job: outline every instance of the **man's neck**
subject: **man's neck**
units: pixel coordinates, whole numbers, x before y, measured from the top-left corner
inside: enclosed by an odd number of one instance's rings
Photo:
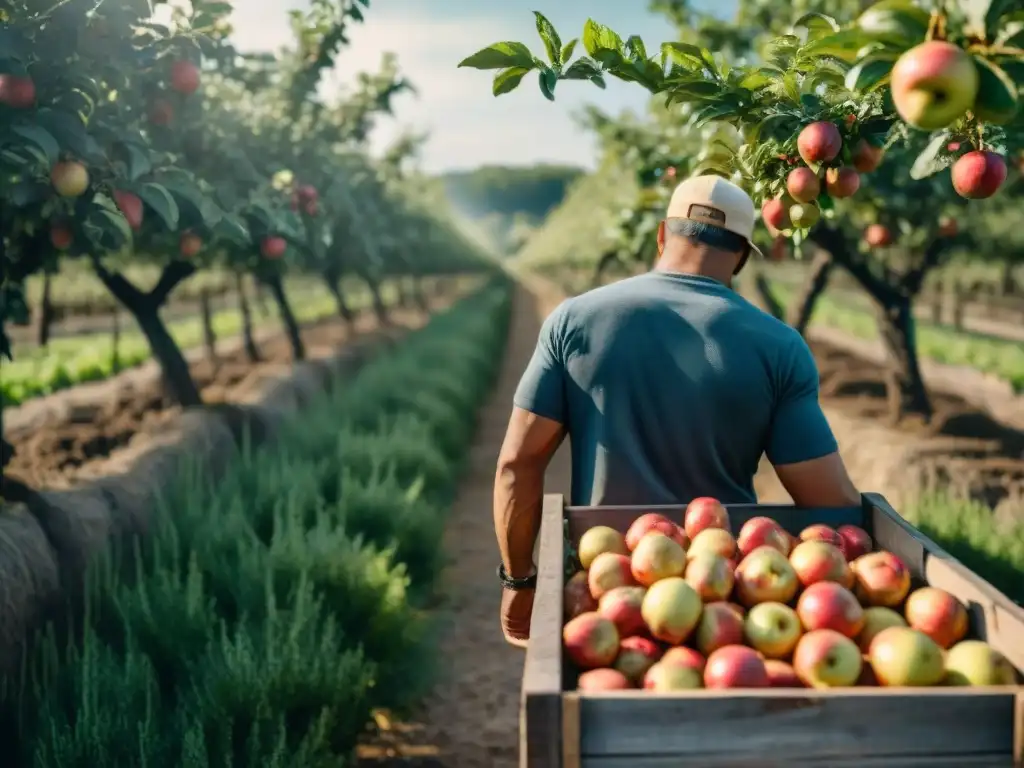
[[[722,270],[714,268],[708,264],[699,262],[695,263],[691,260],[685,260],[661,257],[653,268],[657,271],[711,279],[730,287],[732,282],[731,275],[722,275]]]

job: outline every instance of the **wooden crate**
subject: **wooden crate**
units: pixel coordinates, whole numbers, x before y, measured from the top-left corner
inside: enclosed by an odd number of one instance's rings
[[[561,495],[545,496],[539,548],[538,585],[523,679],[520,719],[520,768],[698,768],[792,766],[904,768],[908,767],[1007,768],[1024,765],[1024,686],[993,688],[935,688],[913,689],[855,688],[830,690],[784,689],[741,691],[702,690],[661,694],[644,691],[585,693],[575,691],[575,674],[564,656],[561,639],[566,544],[575,547],[583,531],[595,525],[609,525],[623,532],[641,512],[660,511],[681,522],[684,507],[566,507]],[[735,530],[753,515],[769,515],[794,534],[813,523],[861,525],[871,533],[878,547],[895,553],[908,565],[917,581],[946,589],[970,607],[972,635],[984,639],[1007,656],[1019,671],[1024,669],[1024,611],[902,519],[879,494],[864,494],[861,508],[804,509],[780,505],[740,505],[728,507]]]

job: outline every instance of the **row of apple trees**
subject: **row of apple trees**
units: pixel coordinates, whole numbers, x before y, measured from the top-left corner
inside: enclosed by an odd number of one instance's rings
[[[346,319],[353,316],[338,286],[345,275],[360,276],[372,292],[376,311],[386,321],[380,281],[398,278],[414,297],[423,274],[461,270],[475,262],[473,249],[408,190],[403,161],[416,144],[401,145],[387,163],[370,159],[364,147],[378,116],[391,110],[393,97],[412,88],[388,56],[377,73],[359,75],[356,89],[333,101],[318,96],[319,84],[362,16],[369,0],[314,0],[309,11],[289,15],[296,43],[281,55],[243,55],[229,43],[231,3],[214,0],[193,0],[188,9],[175,8],[157,23],[148,4],[127,0],[49,3],[14,0],[0,4],[0,287],[0,355],[11,355],[3,325],[27,321],[24,278],[41,271],[55,272],[61,259],[83,259],[137,322],[162,369],[169,395],[181,405],[198,405],[201,397],[183,356],[158,314],[176,287],[199,269],[216,267],[252,273],[274,296],[297,359],[305,352],[281,277],[289,270],[320,275],[333,292]],[[150,289],[132,283],[123,266],[142,260],[159,264],[162,276]]]
[[[734,23],[694,15],[686,2],[660,0],[652,5],[680,23],[680,39],[649,52],[644,42],[588,19],[580,38],[565,41],[542,14],[535,14],[544,55],[536,55],[522,42],[496,42],[463,60],[459,66],[496,71],[492,92],[498,96],[518,88],[525,76],[536,70],[541,93],[551,101],[561,80],[588,80],[602,88],[609,77],[637,84],[663,100],[668,117],[657,121],[655,141],[637,142],[634,156],[645,191],[631,213],[624,214],[623,242],[648,243],[661,211],[666,176],[716,172],[744,186],[760,205],[767,234],[800,247],[801,252],[822,254],[809,298],[826,283],[828,264],[838,264],[873,298],[890,364],[894,414],[932,416],[932,406],[921,377],[915,345],[912,305],[928,274],[954,250],[969,244],[969,228],[962,226],[967,206],[996,206],[1019,193],[1018,157],[1024,145],[1024,110],[1019,109],[1019,91],[1024,81],[1024,11],[1015,0],[889,0],[868,4],[847,0],[805,0],[799,4],[744,0]],[[719,125],[694,153],[692,130]],[[992,252],[992,243],[982,239],[977,247]]]

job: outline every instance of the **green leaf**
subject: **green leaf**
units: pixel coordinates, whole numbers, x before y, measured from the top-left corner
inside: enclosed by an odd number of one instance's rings
[[[528,47],[520,42],[506,42],[496,43],[475,53],[459,63],[458,68],[466,67],[483,70],[500,69],[515,67],[524,67],[531,69],[537,67],[534,58]]]
[[[885,42],[875,37],[870,36],[865,32],[859,29],[849,29],[809,42],[800,48],[800,56],[829,56],[852,62],[856,59],[859,49],[874,41]]]
[[[646,48],[642,40],[639,36],[633,35],[626,40],[625,45],[626,56],[635,63],[646,62],[647,58]]]
[[[620,36],[610,28],[600,24],[589,18],[585,25],[582,39],[584,47],[592,58],[602,60],[600,54],[606,51],[611,51],[621,56],[625,55],[623,42]]]
[[[860,60],[848,72],[845,79],[845,85],[848,90],[859,92],[871,91],[887,83],[888,79],[897,59],[896,54],[885,54],[883,55],[869,55]]]
[[[597,74],[589,78],[590,82],[591,82],[598,87],[603,90],[606,88],[606,83],[604,78],[602,74]]]
[[[894,37],[903,40],[907,47],[923,40],[927,32],[930,21],[929,12],[914,4],[913,0],[884,0],[867,8],[856,21],[857,27],[872,36],[878,35]]]
[[[578,43],[578,39],[574,38],[564,45],[560,54],[561,64],[563,65],[570,60]]]
[[[975,56],[974,61],[979,77],[979,87],[973,110],[975,117],[979,122],[997,125],[1005,125],[1013,120],[1018,113],[1019,105],[1018,89],[1014,81],[1006,71],[994,63]]]
[[[662,44],[661,53],[663,64],[674,63],[691,72],[700,71],[706,68],[706,64],[703,58],[702,49],[697,46],[680,42],[671,42]]]
[[[84,222],[83,227],[88,237],[104,251],[115,251],[124,247],[132,238],[131,230],[124,216],[104,206],[98,206],[93,208]],[[95,198],[101,198],[98,194]]]
[[[601,74],[601,68],[597,63],[587,58],[582,58],[573,62],[560,76],[564,80],[587,80]]]
[[[78,115],[47,109],[39,109],[35,115],[35,122],[47,130],[58,142],[62,150],[69,152],[79,159],[100,164],[105,161],[106,157],[98,143],[87,131],[86,127]]]
[[[823,13],[815,12],[811,12],[805,14],[795,21],[793,26],[796,28],[802,28],[807,30],[809,34],[809,39],[816,38],[828,34],[839,32],[841,27],[834,18]]]
[[[940,131],[933,136],[926,147],[917,157],[910,171],[910,178],[920,180],[936,174],[953,164],[955,158],[944,150],[952,137],[948,131]]]
[[[24,207],[42,202],[50,197],[52,190],[48,184],[32,180],[24,180],[8,185],[5,189],[5,196],[14,207]]]
[[[539,74],[539,86],[542,93],[549,101],[555,101],[554,90],[559,78],[559,72],[549,68],[542,70]]]
[[[506,94],[516,89],[522,81],[523,77],[531,71],[531,68],[521,67],[513,67],[498,72],[494,77],[492,87],[492,92],[494,96],[498,96]]]
[[[126,177],[131,181],[135,181],[152,171],[152,164],[148,154],[144,148],[132,142],[125,142],[117,143],[113,149],[114,158],[124,164]]]
[[[19,123],[10,126],[10,131],[41,150],[50,165],[57,163],[60,158],[60,147],[55,137],[44,128],[33,123]]]
[[[788,98],[799,104],[801,96],[800,86],[796,74],[792,72],[788,72],[783,78],[782,82],[783,88]]]
[[[536,22],[536,28],[545,48],[550,62],[552,66],[557,68],[562,66],[564,60],[561,55],[561,39],[551,22],[542,14],[538,11],[534,11]]]
[[[177,228],[180,214],[177,203],[165,187],[154,183],[147,183],[140,186],[135,190],[140,199],[162,219],[166,228],[172,231]]]

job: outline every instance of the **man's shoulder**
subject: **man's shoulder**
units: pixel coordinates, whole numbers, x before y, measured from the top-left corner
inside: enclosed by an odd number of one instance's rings
[[[620,304],[626,300],[648,295],[654,286],[649,274],[641,274],[613,282],[609,284],[590,289],[563,302],[567,312],[584,312],[592,308],[605,307],[611,304]]]

